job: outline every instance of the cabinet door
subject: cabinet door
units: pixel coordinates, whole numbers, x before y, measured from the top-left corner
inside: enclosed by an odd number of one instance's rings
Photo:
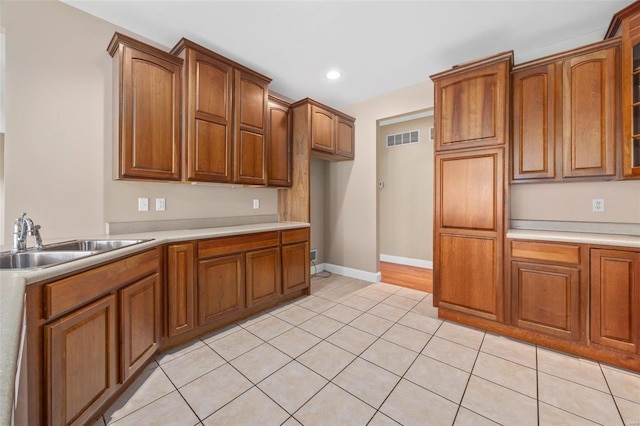
[[[563,110],[563,177],[611,176],[615,175],[615,151],[617,107],[617,75],[618,47],[612,47],[603,50],[573,57],[564,61],[562,94]]]
[[[114,392],[117,380],[117,358],[118,350],[116,297],[110,295],[72,313],[44,327],[45,331],[47,423],[55,425],[65,425],[73,423],[81,424],[87,421],[95,409],[101,406]]]
[[[168,246],[167,253],[167,306],[168,326],[167,333],[170,338],[194,329],[195,325],[194,292],[194,248],[192,243],[178,244]]]
[[[336,116],[336,154],[347,159],[354,159],[354,143],[355,142],[354,135],[354,122],[343,117]]]
[[[267,180],[268,186],[277,186],[290,187],[292,184],[292,164],[291,160],[292,156],[291,123],[291,114],[288,105],[278,102],[270,100],[269,105],[268,141],[267,145],[268,149],[267,162],[268,160],[267,174]]]
[[[124,288],[120,290],[121,332],[121,382],[125,381],[140,368],[144,366],[147,360],[154,356],[159,346],[162,327],[162,300],[160,274],[154,274]]]
[[[556,72],[556,64],[547,64],[514,72],[512,76],[513,86],[513,179],[546,179],[555,177],[555,119],[556,103],[555,90],[557,77]]]
[[[227,64],[198,51],[187,49],[186,73],[187,82],[186,107],[187,111],[186,126],[187,179],[193,181],[202,181],[228,183],[232,180],[232,135],[233,69]]]
[[[512,316],[514,325],[521,328],[543,333],[562,338],[574,340],[579,340],[581,336],[580,311],[580,274],[579,269],[554,265],[529,263],[512,261]]]
[[[310,254],[308,241],[290,245],[284,245],[282,248],[282,284],[284,294],[297,290],[303,289],[308,287],[310,283]]]
[[[591,292],[591,342],[631,352],[640,352],[640,287],[640,253],[627,251],[592,249],[590,253],[591,274],[590,278]]]
[[[623,129],[622,133],[623,177],[634,178],[640,177],[640,15],[636,14],[623,21],[622,30],[622,105],[622,121]]]
[[[311,149],[334,154],[336,151],[336,147],[334,125],[334,114],[328,111],[315,105],[311,105]]]
[[[199,261],[198,268],[198,324],[201,325],[213,322],[226,315],[235,313],[244,309],[244,257],[241,253],[229,256],[219,257]]]
[[[268,302],[279,297],[282,293],[280,267],[280,249],[277,247],[254,251],[246,252],[246,278],[247,306],[250,307],[262,303]]]
[[[134,178],[168,180],[180,180],[181,149],[180,126],[180,66],[124,45],[121,65],[120,88],[120,159],[119,175],[123,178]]]
[[[267,184],[266,165],[266,133],[268,109],[268,83],[243,71],[235,70],[235,134],[234,157],[234,183],[263,185]]]

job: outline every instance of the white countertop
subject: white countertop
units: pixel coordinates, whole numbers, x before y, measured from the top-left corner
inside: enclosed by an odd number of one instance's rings
[[[52,278],[145,250],[149,248],[168,243],[253,233],[290,229],[311,226],[307,223],[293,222],[277,222],[213,228],[175,230],[129,234],[88,236],[73,236],[55,241],[45,241],[46,244],[77,239],[154,239],[150,241],[83,258],[56,266],[33,270],[0,270],[0,426],[9,425],[11,420],[11,408],[14,397],[16,368],[19,348],[26,285]]]
[[[514,239],[520,239],[576,243],[598,245],[605,245],[625,247],[640,248],[640,236],[611,234],[554,231],[515,229],[510,229],[507,233],[507,238]]]

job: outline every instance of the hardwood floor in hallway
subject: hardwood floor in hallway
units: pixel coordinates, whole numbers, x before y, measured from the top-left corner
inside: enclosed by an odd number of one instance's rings
[[[382,276],[382,282],[398,285],[404,287],[431,293],[433,292],[433,271],[430,269],[404,265],[400,264],[380,261],[380,269]]]

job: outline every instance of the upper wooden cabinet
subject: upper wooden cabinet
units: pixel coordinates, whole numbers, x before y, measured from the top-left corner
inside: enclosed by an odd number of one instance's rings
[[[640,178],[640,2],[635,2],[614,15],[605,38],[621,36],[622,40],[621,68],[622,140],[622,178]]]
[[[185,180],[225,183],[235,183],[255,185],[266,185],[266,143],[268,86],[270,79],[184,38],[171,50],[172,54],[184,59],[183,80],[184,89],[182,101],[184,110],[183,131],[185,150]]]
[[[509,72],[513,63],[513,52],[506,52],[469,63],[460,65],[452,69],[430,76],[434,83],[435,103],[437,107],[435,111],[435,150],[439,151],[486,146],[502,145],[506,143],[506,131],[508,127],[509,83]]]
[[[268,186],[277,187],[288,187],[292,186],[292,140],[291,135],[292,115],[290,109],[290,104],[286,101],[274,95],[270,94],[268,104],[269,109],[268,114],[267,149],[267,182]]]
[[[607,177],[614,178],[616,173],[615,151],[617,130],[618,96],[618,75],[619,39],[594,44],[578,49],[519,65],[513,69],[513,163],[512,180],[560,180],[578,178]]]
[[[292,110],[299,110],[304,113],[305,119],[294,122],[294,133],[297,133],[295,127],[301,125],[311,147],[311,155],[318,158],[333,161],[353,160],[354,156],[355,135],[355,119],[341,112],[320,103],[310,98],[307,98],[297,102],[291,106]]]
[[[114,79],[113,86],[116,93],[119,110],[114,117],[114,131],[118,136],[118,144],[114,144],[114,174],[116,178],[167,180],[181,180],[181,147],[180,124],[181,109],[180,105],[181,79],[180,70],[184,60],[116,32],[108,48],[108,52],[114,59]]]

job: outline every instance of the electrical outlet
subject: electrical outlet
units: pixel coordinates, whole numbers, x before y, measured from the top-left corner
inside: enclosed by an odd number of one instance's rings
[[[149,209],[149,198],[138,198],[138,211],[148,211]]]
[[[165,198],[156,198],[155,201],[156,207],[156,211],[165,211],[166,207],[166,202]]]
[[[258,199],[254,199],[253,202],[253,209],[259,209],[260,207],[260,200]]]
[[[592,202],[592,211],[595,212],[604,212],[605,210],[605,200],[603,199],[593,199]]]
[[[314,262],[317,260],[317,249],[311,249],[310,254],[310,260]]]

